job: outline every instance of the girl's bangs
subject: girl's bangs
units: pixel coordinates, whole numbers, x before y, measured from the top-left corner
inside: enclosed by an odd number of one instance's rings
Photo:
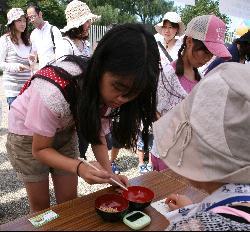
[[[147,79],[145,73],[145,71],[139,70],[141,71],[137,74],[134,74],[129,77],[133,80],[133,81],[131,86],[129,90],[126,95],[128,97],[130,97],[138,95],[144,90],[147,85]]]

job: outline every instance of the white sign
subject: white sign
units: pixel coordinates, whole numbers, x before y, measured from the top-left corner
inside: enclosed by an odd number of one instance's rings
[[[219,9],[221,13],[231,16],[240,17],[240,18],[249,19],[250,17],[250,1],[248,0],[220,0],[219,5]]]
[[[195,0],[177,0],[175,1],[180,2],[186,5],[190,5],[195,6]]]

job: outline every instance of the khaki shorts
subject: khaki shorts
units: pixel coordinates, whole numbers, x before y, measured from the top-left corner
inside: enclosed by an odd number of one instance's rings
[[[50,173],[57,175],[72,175],[72,173],[57,169],[52,168],[42,163],[35,158],[32,154],[32,136],[27,136],[17,135],[10,132],[7,137],[7,141],[6,146],[9,159],[14,169],[17,173],[17,175],[22,181],[27,182],[37,182],[42,181],[47,179]],[[76,136],[67,134],[63,132],[59,132],[55,138],[54,142],[53,147],[62,154],[68,157],[76,159],[79,155],[78,147]]]

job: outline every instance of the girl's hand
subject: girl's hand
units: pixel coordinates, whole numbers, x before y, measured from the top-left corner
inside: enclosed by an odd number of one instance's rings
[[[168,205],[171,211],[184,207],[188,205],[193,204],[193,203],[187,196],[178,194],[170,194],[166,199],[165,203]]]
[[[110,183],[110,178],[112,175],[110,174],[105,170],[96,162],[91,162],[92,165],[96,166],[96,167],[101,170],[98,171],[95,169],[84,163],[81,163],[78,170],[79,172],[80,177],[84,179],[88,184],[97,184]]]
[[[129,186],[128,178],[126,176],[122,175],[120,175],[112,174],[112,178],[126,187]],[[117,186],[119,186],[111,180],[108,182],[112,185]]]
[[[26,70],[30,70],[30,68],[29,67],[22,64],[20,64],[19,67],[19,71],[22,72]]]
[[[36,60],[36,56],[33,54],[29,54],[29,55],[28,59],[30,63],[34,63]]]

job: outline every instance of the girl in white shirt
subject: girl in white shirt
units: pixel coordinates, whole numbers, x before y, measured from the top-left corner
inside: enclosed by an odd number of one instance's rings
[[[3,70],[3,82],[5,93],[6,98],[7,96],[7,102],[10,106],[17,96],[24,83],[29,79],[31,74],[29,64],[29,53],[31,48],[27,32],[27,21],[24,13],[21,8],[12,8],[7,15],[8,20],[7,24],[8,32],[0,38],[0,69]]]

